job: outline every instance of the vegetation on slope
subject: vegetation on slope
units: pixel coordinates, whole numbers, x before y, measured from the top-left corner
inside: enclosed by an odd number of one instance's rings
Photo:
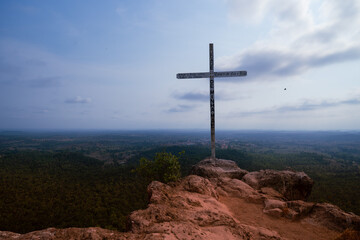
[[[103,162],[86,156],[82,153],[62,150],[52,151],[31,151],[25,150],[3,151],[0,156],[0,230],[12,231],[22,233],[49,227],[63,228],[68,227],[83,227],[98,226],[111,229],[125,230],[127,216],[134,210],[146,207],[147,199],[146,187],[151,180],[156,179],[166,182],[176,180],[180,170],[182,176],[189,174],[192,166],[209,155],[209,148],[200,145],[186,146],[153,147],[141,150],[124,164],[107,164]],[[269,151],[252,151],[231,148],[227,149],[217,149],[217,157],[234,160],[241,168],[251,171],[263,169],[292,169],[298,171],[304,171],[316,182],[309,200],[317,202],[330,202],[337,205],[345,210],[360,214],[360,179],[359,158],[346,155],[353,153],[338,152],[332,156],[319,153],[299,151],[282,153]],[[174,172],[165,178],[163,173],[170,172]],[[186,154],[176,155],[184,149]],[[139,175],[133,172],[137,166]],[[156,176],[155,178],[145,176]],[[177,163],[180,162],[181,168]]]
[[[160,181],[164,183],[174,182],[180,179],[181,174],[180,169],[179,157],[170,153],[164,152],[160,152],[155,154],[154,160],[149,160],[143,156],[140,160],[140,165],[134,170],[138,175],[141,178],[145,179],[145,182]],[[183,152],[179,154],[180,156]]]
[[[0,160],[0,230],[5,230],[23,233],[49,227],[63,228],[68,227],[83,227],[98,226],[112,229],[125,230],[126,217],[131,211],[146,207],[146,183],[137,180],[129,167],[119,166],[104,166],[103,162],[74,153],[58,153],[54,154],[38,152],[23,152],[4,156]]]

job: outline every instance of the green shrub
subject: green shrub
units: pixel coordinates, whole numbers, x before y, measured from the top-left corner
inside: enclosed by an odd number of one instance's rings
[[[138,174],[140,176],[144,178],[148,181],[152,181],[156,180],[161,182],[166,183],[178,180],[181,175],[180,170],[179,157],[183,153],[179,153],[179,156],[174,155],[170,153],[164,152],[156,153],[154,160],[149,160],[144,157],[140,159],[140,164],[135,170]]]

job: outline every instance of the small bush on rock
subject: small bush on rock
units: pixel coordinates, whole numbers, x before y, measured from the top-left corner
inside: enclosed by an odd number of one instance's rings
[[[181,176],[180,169],[180,165],[178,160],[180,155],[184,152],[179,153],[179,156],[174,155],[170,153],[164,152],[156,153],[154,160],[149,160],[144,157],[140,159],[140,164],[135,170],[138,174],[140,176],[144,178],[148,181],[152,181],[156,180],[161,182],[166,183],[178,180]]]

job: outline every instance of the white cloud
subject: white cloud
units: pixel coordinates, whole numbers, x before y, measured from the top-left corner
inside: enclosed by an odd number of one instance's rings
[[[269,0],[254,0],[250,1],[246,0],[227,0],[227,2],[229,10],[229,14],[228,16],[231,21],[239,21],[256,22],[256,23],[261,21],[264,16],[265,11],[268,4]]]
[[[196,107],[193,105],[183,105],[181,104],[176,107],[171,108],[166,111],[168,113],[186,112],[193,110]]]
[[[250,49],[244,51],[240,54],[225,58],[222,58],[219,64],[218,63],[220,69],[231,69],[244,70],[248,71],[248,75],[245,81],[250,79],[269,80],[301,74],[312,68],[320,67],[332,64],[359,59],[360,57],[360,44],[346,48],[340,48],[323,52],[305,53],[294,50],[288,50],[276,48]],[[232,79],[224,79],[228,81],[232,81]]]
[[[229,9],[228,18],[233,22],[239,21],[251,24],[258,24],[262,21],[267,20],[276,21],[279,25],[280,21],[283,26],[287,22],[308,22],[312,20],[311,15],[309,15],[308,9],[310,4],[310,0],[300,0],[296,1],[292,0],[255,0],[251,1],[243,0],[227,0],[228,8]]]
[[[253,111],[242,112],[233,114],[231,115],[238,116],[251,116],[255,115],[276,114],[284,114],[292,112],[299,112],[319,110],[323,109],[332,108],[340,106],[349,105],[351,106],[360,105],[360,96],[354,96],[356,97],[346,99],[338,100],[324,100],[320,101],[312,100],[306,100],[298,104],[278,106],[268,109]]]
[[[37,109],[39,110],[35,110],[34,113],[41,114],[46,114],[50,112],[50,110],[48,109]]]
[[[203,102],[209,102],[210,96],[209,97],[209,92],[205,92],[192,91],[188,92],[181,92],[183,93],[176,92],[171,95],[176,99],[189,101],[196,102],[198,101]],[[242,96],[237,96],[237,94],[235,93],[231,93],[227,91],[226,92],[222,91],[217,91],[215,95],[215,99],[218,101],[228,101],[238,99],[242,99],[246,98]]]
[[[92,99],[90,98],[84,98],[80,96],[75,96],[77,97],[71,98],[66,100],[65,103],[74,104],[81,103],[79,104],[91,103]]]
[[[248,15],[253,16],[252,22],[270,20],[271,30],[268,34],[268,38],[256,42],[248,48],[234,55],[221,58],[216,62],[219,68],[225,70],[232,69],[247,70],[250,79],[269,80],[303,73],[310,69],[351,60],[360,59],[360,44],[357,37],[360,33],[360,2],[354,0],[345,2],[334,0],[321,1],[317,6],[308,0],[289,1],[281,0],[253,1],[250,3],[240,0],[229,0],[229,16],[233,16],[234,12],[238,12],[239,18],[245,17]],[[254,6],[255,2],[259,6]]]

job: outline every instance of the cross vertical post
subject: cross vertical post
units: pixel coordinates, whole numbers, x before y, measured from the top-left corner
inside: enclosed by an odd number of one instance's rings
[[[247,76],[247,72],[245,71],[234,71],[218,72],[214,72],[214,54],[213,43],[209,43],[209,72],[186,73],[179,73],[175,76],[179,79],[183,79],[204,78],[209,78],[210,80],[210,111],[211,123],[210,121],[211,129],[211,159],[214,160],[216,159],[215,154],[215,110],[214,87],[214,78],[217,77],[238,77]]]
[[[216,159],[215,154],[215,110],[214,91],[214,60],[213,43],[210,43],[209,46],[209,61],[210,67],[209,65],[210,71],[210,107],[211,127],[211,159],[215,160]]]

